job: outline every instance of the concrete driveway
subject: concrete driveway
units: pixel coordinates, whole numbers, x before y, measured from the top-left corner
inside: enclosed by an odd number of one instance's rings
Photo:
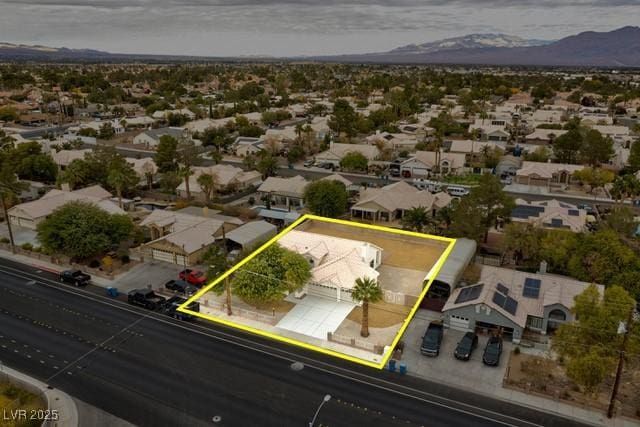
[[[445,329],[440,354],[436,357],[423,356],[420,352],[420,348],[422,337],[430,321],[439,318],[439,314],[425,310],[419,310],[407,329],[402,339],[404,343],[404,350],[402,356],[402,361],[407,364],[407,371],[413,375],[486,394],[493,394],[498,389],[502,388],[502,380],[504,376],[512,343],[505,340],[499,367],[490,367],[482,364],[482,354],[489,336],[479,336],[479,342],[469,361],[461,361],[455,358],[453,354],[459,340],[465,333],[450,329]]]
[[[20,247],[22,244],[29,243],[36,247],[41,246],[37,238],[37,232],[33,230],[22,227],[17,226],[13,226],[12,229],[15,244]],[[9,238],[9,234],[6,222],[0,223],[0,237],[4,237]]]
[[[339,302],[326,298],[311,295],[307,295],[301,300],[296,302],[296,306],[285,315],[278,323],[275,327],[287,330],[325,340],[327,339],[327,333],[335,331],[354,308],[355,304],[347,302]]]
[[[184,267],[159,261],[147,261],[136,266],[122,276],[117,279],[115,285],[119,292],[127,292],[134,289],[145,288],[149,285],[154,289],[163,288],[165,283],[171,279],[177,278],[179,273]]]

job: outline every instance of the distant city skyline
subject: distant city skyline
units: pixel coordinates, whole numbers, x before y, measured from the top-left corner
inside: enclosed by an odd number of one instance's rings
[[[224,56],[258,55],[285,56],[378,52],[413,43],[422,43],[474,33],[503,33],[529,39],[557,39],[584,31],[608,31],[627,25],[638,25],[640,0],[574,0],[559,2],[548,0],[535,1],[481,0],[399,0],[395,1],[371,0],[326,1],[321,4],[310,0],[65,0],[0,0],[0,41],[57,47],[88,48],[120,53],[137,53]]]

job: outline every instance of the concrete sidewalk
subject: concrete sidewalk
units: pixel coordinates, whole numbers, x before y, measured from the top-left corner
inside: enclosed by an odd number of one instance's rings
[[[74,400],[67,394],[60,390],[53,388],[42,382],[13,369],[3,365],[0,362],[0,379],[5,379],[9,382],[40,396],[45,400],[47,407],[57,419],[53,424],[58,427],[77,427],[79,424],[78,410]]]

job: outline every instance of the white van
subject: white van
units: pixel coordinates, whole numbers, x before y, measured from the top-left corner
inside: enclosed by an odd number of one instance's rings
[[[447,193],[451,195],[452,196],[461,197],[465,196],[469,194],[469,190],[467,188],[456,186],[449,186],[447,189]]]
[[[442,191],[441,184],[438,182],[420,178],[413,179],[413,186],[421,190],[427,190],[432,193],[436,193]]]

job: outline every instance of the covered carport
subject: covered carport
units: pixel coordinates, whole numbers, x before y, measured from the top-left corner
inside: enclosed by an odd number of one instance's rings
[[[262,220],[247,223],[227,233],[226,234],[227,251],[238,250],[253,249],[260,244],[264,243],[273,237],[277,234],[277,227],[266,221]]]

